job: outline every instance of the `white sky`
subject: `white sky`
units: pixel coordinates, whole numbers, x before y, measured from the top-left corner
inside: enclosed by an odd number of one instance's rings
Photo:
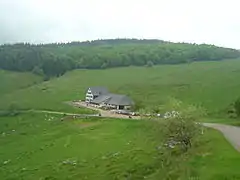
[[[240,15],[239,11],[240,3],[235,0],[0,0],[0,43],[26,42],[37,43],[79,41],[110,38],[154,38],[179,42],[184,42],[207,43],[240,49]]]

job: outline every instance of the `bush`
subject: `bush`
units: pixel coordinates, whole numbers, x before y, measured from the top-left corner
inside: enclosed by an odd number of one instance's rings
[[[32,73],[40,76],[43,76],[44,74],[43,70],[39,67],[37,66],[35,66],[32,71]]]
[[[161,108],[157,107],[159,106],[155,106],[152,108],[152,112],[156,114],[160,113],[161,112]]]
[[[240,98],[239,98],[235,101],[234,106],[235,112],[238,117],[240,117]]]
[[[139,101],[135,102],[136,103],[132,106],[131,110],[135,111],[139,111],[140,109],[144,109],[144,103],[142,101]]]
[[[20,112],[17,105],[13,103],[8,107],[8,109],[4,111],[0,111],[0,117],[12,116],[16,116],[20,114]]]
[[[193,105],[185,104],[181,101],[177,99],[170,97],[168,101],[162,109],[166,111],[174,111],[181,112],[182,117],[183,116],[187,116],[187,117],[195,119],[195,120],[200,118],[206,115],[207,114],[206,110],[199,106]]]
[[[149,67],[153,67],[154,65],[155,64],[151,61],[147,61],[147,62],[146,66]]]
[[[183,104],[182,102],[175,99],[172,99],[172,108],[177,111],[180,112],[179,115],[173,116],[168,119],[165,120],[164,123],[163,127],[164,145],[168,147],[169,148],[175,148],[180,149],[185,152],[190,148],[191,148],[193,143],[194,139],[196,139],[200,133],[201,128],[199,124],[197,122],[199,118],[205,115],[205,111],[201,108],[192,105],[188,106]]]
[[[48,76],[44,76],[43,80],[45,81],[49,81],[50,79],[50,77]]]
[[[163,131],[164,135],[164,145],[168,147],[166,148],[172,148],[172,149],[176,148],[181,150],[181,151],[185,152],[190,148],[192,147],[193,142],[195,138],[197,138],[200,133],[200,127],[195,121],[195,120],[187,116],[183,116],[181,115],[166,120],[164,124],[164,127]]]
[[[188,106],[188,107],[181,102],[174,99],[172,108],[180,112],[179,115],[160,121],[161,135],[162,140],[161,144],[158,148],[159,156],[159,161],[163,169],[164,177],[169,177],[166,179],[179,179],[178,175],[183,170],[182,166],[185,166],[188,159],[191,155],[191,153],[195,151],[195,148],[199,146],[202,142],[200,138],[202,133],[202,125],[199,125],[199,123],[196,123],[200,115],[197,107],[193,106]]]

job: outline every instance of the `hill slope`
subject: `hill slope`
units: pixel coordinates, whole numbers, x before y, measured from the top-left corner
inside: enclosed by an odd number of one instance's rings
[[[40,83],[42,81],[42,77],[29,73],[23,73],[6,71],[0,70],[0,97],[5,94],[8,93],[24,88],[26,88],[34,84]]]
[[[74,69],[102,69],[114,67],[121,67],[134,65],[135,66],[149,66],[161,64],[174,64],[187,63],[195,61],[215,61],[240,57],[240,52],[234,49],[224,48],[204,44],[200,45],[183,43],[176,43],[166,42],[159,40],[148,40],[126,39],[111,39],[109,40],[100,40],[88,42],[74,42],[66,44],[56,44],[36,45],[24,44],[6,45],[0,46],[0,68],[8,70],[21,71],[31,71],[37,74],[44,75],[48,77],[63,75],[66,71]]]
[[[73,119],[64,121],[60,121],[61,117],[44,114],[35,114],[27,113],[12,117],[0,117],[0,130],[1,134],[0,143],[0,159],[3,161],[0,169],[0,178],[6,180],[15,180],[22,179],[27,180],[38,179],[77,180],[81,179],[98,180],[126,179],[139,180],[180,179],[178,180],[194,179],[213,180],[240,179],[240,174],[239,170],[240,162],[240,156],[218,132],[212,131],[207,131],[200,138],[199,146],[193,146],[189,152],[181,155],[174,154],[166,156],[169,159],[167,167],[162,165],[163,156],[160,152],[158,148],[162,141],[162,133],[158,130],[162,128],[162,123],[151,121],[138,121],[103,119]]]
[[[151,108],[157,106],[165,105],[169,97],[174,97],[181,100],[186,103],[191,104],[197,104],[203,106],[209,113],[217,115],[220,113],[224,113],[231,103],[235,101],[240,95],[240,59],[232,60],[217,62],[202,62],[189,64],[156,66],[151,68],[141,67],[134,67],[120,68],[101,70],[77,70],[70,72],[63,76],[28,88],[17,91],[2,97],[0,104],[0,109],[4,109],[14,102],[18,104],[20,108],[33,109],[47,109],[69,111],[73,111],[70,107],[62,105],[64,101],[79,99],[83,99],[85,95],[84,93],[87,87],[96,85],[105,86],[109,88],[111,92],[126,94],[133,98],[137,103],[141,103],[146,108]]]

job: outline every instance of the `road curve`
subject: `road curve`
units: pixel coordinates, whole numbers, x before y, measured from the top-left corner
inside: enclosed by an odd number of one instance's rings
[[[221,124],[213,123],[203,123],[204,126],[212,128],[217,130],[221,132],[222,132],[222,133],[225,137],[236,149],[237,150],[240,152],[240,127],[236,127],[234,126]]]

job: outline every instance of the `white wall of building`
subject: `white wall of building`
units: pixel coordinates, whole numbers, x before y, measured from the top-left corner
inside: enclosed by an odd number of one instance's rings
[[[89,88],[86,94],[85,101],[87,102],[91,102],[92,101],[94,96],[93,95],[90,89]]]

